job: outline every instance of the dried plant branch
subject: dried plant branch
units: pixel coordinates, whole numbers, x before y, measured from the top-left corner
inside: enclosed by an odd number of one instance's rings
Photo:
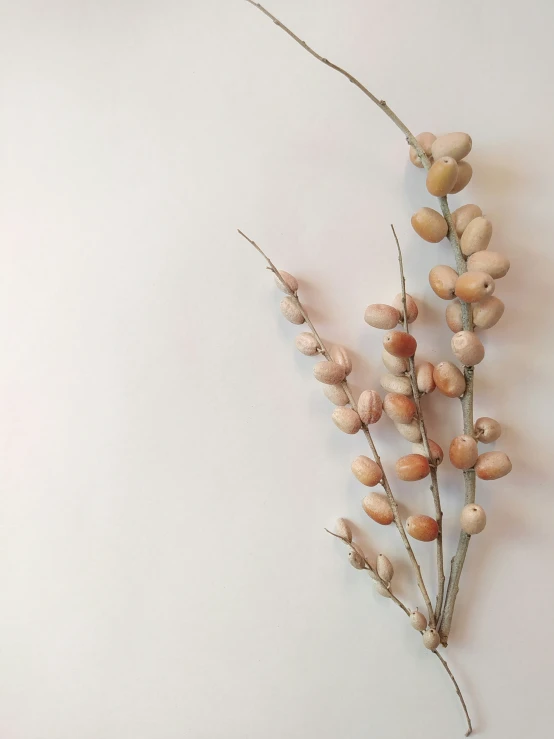
[[[415,402],[424,449],[430,464],[431,490],[435,508],[435,515],[438,526],[438,532],[436,541],[437,571],[438,584],[435,611],[435,619],[439,622],[443,602],[445,581],[443,548],[442,525],[443,514],[442,512],[438,482],[438,472],[431,453],[421,402],[421,394],[418,387],[415,366],[414,355],[409,360],[409,367],[408,374],[411,384],[413,397]],[[401,247],[394,227],[391,223],[392,232],[397,246],[403,309],[403,322],[406,333],[410,333],[408,318],[405,275]]]
[[[398,509],[398,505],[394,496],[372,437],[367,425],[362,422],[362,430],[370,447],[375,461],[379,466],[383,475],[381,483],[393,512],[394,521],[405,547],[415,572],[417,583],[427,608],[430,625],[434,627],[436,623],[433,607],[423,579],[420,566],[406,534]],[[329,361],[333,361],[330,354],[301,303],[296,293],[292,292],[278,270],[272,262],[257,244],[239,229],[238,233],[244,238],[263,256],[272,272],[282,285],[284,290],[294,301],[319,344],[321,355]],[[348,398],[351,408],[357,412],[357,405],[348,382],[344,380],[341,384]]]
[[[345,77],[384,112],[403,133],[407,141],[415,150],[425,169],[430,169],[431,162],[414,135],[385,102],[376,96],[349,72],[320,55],[259,3],[249,0],[245,1],[257,8],[311,55],[316,59]],[[469,544],[469,537],[461,532],[458,547],[451,564],[451,569],[442,619],[441,634],[443,645],[447,645],[461,573]],[[439,202],[442,213],[448,225],[448,236],[455,258],[458,274],[465,272],[467,268],[456,231],[453,224],[447,197],[439,197]],[[466,391],[462,399],[462,407],[465,434],[473,435],[473,368],[465,368]],[[464,473],[466,504],[475,503],[475,473]],[[463,330],[473,331],[471,307],[461,300]]]

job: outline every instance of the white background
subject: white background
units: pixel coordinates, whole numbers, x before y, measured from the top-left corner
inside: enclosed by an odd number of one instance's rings
[[[292,347],[297,329],[279,317],[279,295],[259,256],[235,232],[242,227],[301,282],[300,294],[324,337],[352,350],[355,388],[379,387],[381,335],[362,321],[367,303],[390,301],[399,287],[390,223],[395,222],[404,247],[409,290],[422,304],[415,328],[422,358],[451,359],[443,303],[430,292],[426,274],[435,263],[452,263],[448,244],[426,245],[411,232],[409,217],[418,206],[433,205],[420,171],[408,165],[402,134],[351,84],[307,55],[254,8],[238,1],[2,2],[0,36],[1,99],[0,440],[0,734],[3,739],[351,739],[401,737],[440,739],[462,735],[464,718],[447,676],[395,606],[374,594],[367,576],[348,567],[345,548],[322,531],[341,515],[350,518],[370,557],[383,550],[396,564],[395,587],[410,605],[421,605],[395,529],[375,526],[359,508],[364,492],[349,471],[351,459],[365,450],[363,437],[343,436],[330,421],[331,407],[312,378],[312,362]],[[553,519],[552,474],[552,130],[553,5],[549,2],[454,1],[272,0],[270,7],[322,53],[347,67],[396,110],[414,132],[466,130],[474,137],[474,180],[452,203],[478,202],[494,222],[493,248],[509,255],[513,268],[496,290],[507,306],[504,318],[485,338],[487,357],[477,371],[476,414],[496,416],[505,428],[498,447],[509,453],[515,467],[510,478],[479,484],[478,498],[488,512],[488,529],[472,541],[447,656],[464,689],[478,734],[493,739],[551,735]],[[432,434],[445,448],[461,426],[459,403],[434,395],[424,402]],[[446,462],[441,470],[449,556],[456,543],[462,477]],[[404,512],[433,512],[426,482],[394,485]],[[374,433],[387,465],[411,449],[385,418]],[[428,580],[433,583],[434,545],[415,544]]]

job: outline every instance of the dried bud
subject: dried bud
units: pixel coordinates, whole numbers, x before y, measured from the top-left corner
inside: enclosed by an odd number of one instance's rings
[[[335,532],[336,534],[349,542],[352,542],[352,532],[348,523],[344,518],[338,518],[335,525]]]
[[[381,329],[386,329],[386,330],[394,328],[400,322],[400,313],[395,307],[385,304],[372,304],[367,307],[364,315],[364,319],[370,326]]]
[[[484,529],[486,525],[486,515],[484,509],[480,506],[476,504],[467,504],[462,510],[460,518],[461,528],[466,534],[473,535],[481,533]]]
[[[434,541],[437,537],[438,533],[438,525],[436,520],[426,515],[412,515],[406,521],[406,531],[415,539],[426,542]]]
[[[393,511],[387,498],[384,494],[373,492],[365,497],[362,502],[362,505],[364,510],[368,516],[381,525],[389,525],[394,519]]]
[[[456,282],[455,289],[455,295],[465,302],[472,303],[480,301],[489,296],[494,292],[495,284],[491,276],[484,272],[466,272],[459,276]]]
[[[427,620],[424,614],[420,613],[417,609],[415,611],[411,611],[410,616],[410,620],[411,626],[415,629],[419,631],[424,631],[427,626]]]
[[[400,376],[406,373],[409,368],[409,363],[406,358],[396,357],[390,354],[384,349],[382,353],[382,361],[388,371],[393,375]]]
[[[424,456],[419,454],[409,454],[398,459],[396,463],[396,472],[399,479],[405,481],[417,481],[423,479],[429,474],[430,468],[428,459]]]
[[[493,451],[484,453],[479,456],[475,465],[475,472],[480,479],[487,480],[493,480],[498,479],[508,474],[512,469],[512,465],[510,459],[505,453],[498,451]]]
[[[383,408],[386,414],[393,422],[403,424],[409,424],[416,415],[417,409],[414,400],[404,395],[396,393],[388,393],[385,397],[383,403]]]
[[[377,558],[377,573],[382,579],[388,583],[390,583],[394,574],[393,566],[389,559],[383,554],[379,554]]]
[[[290,296],[285,296],[280,303],[280,309],[283,316],[290,322],[296,325],[300,325],[305,322],[304,316],[303,316],[296,299]]]
[[[470,435],[461,435],[454,438],[450,444],[449,453],[450,461],[457,469],[466,470],[472,468],[476,463],[478,456],[478,449],[476,441]]]
[[[501,278],[506,275],[510,268],[510,263],[509,259],[500,253],[489,250],[476,252],[467,259],[467,267],[468,271],[481,271],[491,275],[495,280]]]
[[[295,338],[295,344],[298,350],[303,354],[307,356],[313,356],[319,353],[319,344],[315,336],[310,332],[302,332]]]
[[[348,553],[349,560],[351,565],[356,569],[361,570],[365,569],[365,563],[364,559],[359,552],[354,549],[350,549]]]
[[[470,153],[472,146],[472,139],[468,134],[460,132],[455,132],[439,136],[432,144],[431,149],[434,160],[445,156],[454,158],[457,162],[463,159]]]
[[[432,651],[436,650],[440,643],[440,636],[438,632],[433,628],[429,628],[424,631],[423,636],[423,643],[426,648]]]
[[[462,307],[460,301],[457,299],[449,303],[446,309],[446,322],[451,331],[457,333],[463,329],[462,312]]]
[[[445,300],[452,300],[455,296],[455,288],[458,277],[457,272],[451,267],[447,265],[437,265],[430,270],[429,275],[429,284],[437,296]]]
[[[454,354],[461,363],[466,366],[472,366],[481,362],[485,355],[485,350],[483,344],[473,331],[461,331],[455,334],[451,340],[451,347]]]
[[[456,182],[450,191],[451,194],[456,194],[463,190],[469,183],[472,177],[473,171],[471,165],[467,162],[463,161],[458,163],[458,170]]]
[[[376,485],[381,481],[383,474],[381,467],[373,460],[366,456],[360,455],[352,462],[351,467],[353,473],[358,480],[363,484],[367,486],[372,487]]]
[[[437,443],[430,439],[428,439],[428,442],[430,454],[430,460],[437,466],[442,463],[444,455],[441,447]],[[412,452],[427,457],[426,451],[423,443],[418,443],[412,445]]]
[[[416,136],[416,139],[427,156],[431,158],[431,147],[436,138],[434,134],[427,132],[423,132]],[[409,155],[410,161],[419,168],[423,168],[423,164],[419,158],[416,149],[412,146],[410,146]]]
[[[477,205],[471,204],[466,204],[455,210],[452,214],[452,220],[458,237],[460,237],[471,221],[478,217],[482,216],[482,210]]]
[[[467,257],[479,251],[487,249],[492,236],[492,224],[490,220],[482,216],[478,216],[469,223],[463,233],[460,240],[460,245],[462,253]]]
[[[366,390],[361,393],[358,400],[358,413],[363,423],[367,424],[367,425],[376,423],[381,418],[383,407],[380,395],[375,390]]]
[[[392,596],[391,595],[388,589],[380,582],[374,582],[374,586],[377,593],[384,597],[390,598]]]
[[[332,385],[338,384],[345,379],[345,371],[343,366],[331,361],[323,361],[316,364],[313,369],[314,376],[319,381],[325,384]]]
[[[455,159],[448,156],[444,156],[436,159],[428,171],[426,181],[427,190],[432,195],[439,197],[443,197],[449,194],[455,185],[458,178],[458,165]]]
[[[323,384],[323,392],[326,397],[335,405],[340,406],[345,406],[349,404],[349,399],[342,385],[341,384],[335,385],[327,385]]]
[[[466,384],[464,376],[456,366],[449,362],[442,362],[435,366],[433,375],[436,385],[440,392],[449,397],[459,397],[465,392]]]
[[[481,417],[476,420],[474,427],[475,436],[479,442],[486,443],[484,444],[495,442],[501,435],[501,425],[494,419],[487,417]]]
[[[421,431],[418,420],[414,418],[409,424],[394,423],[397,430],[404,438],[413,443],[420,442],[422,438]]]
[[[434,391],[436,386],[433,378],[434,366],[431,362],[424,361],[416,367],[416,381],[419,392],[423,394],[428,394]]]
[[[406,303],[408,324],[412,323],[417,319],[418,313],[418,307],[412,295],[406,294]],[[399,311],[399,322],[402,323],[404,315],[404,307],[402,298],[402,294],[397,294],[394,299],[393,306]]]
[[[339,346],[333,346],[330,352],[331,357],[334,362],[344,368],[346,377],[350,374],[352,370],[352,363],[349,357],[347,351],[343,347]]]
[[[389,353],[396,357],[409,358],[415,353],[417,347],[417,343],[414,337],[405,332],[399,331],[388,331],[383,338],[383,346]]]
[[[447,235],[448,229],[448,224],[442,215],[433,209],[425,207],[420,209],[411,217],[411,222],[412,226],[418,235],[427,242],[434,243],[438,243]]]
[[[493,327],[500,319],[504,312],[505,305],[500,299],[495,296],[491,296],[473,304],[473,320],[476,327],[482,329],[487,329]]]
[[[390,374],[388,374],[381,376],[380,383],[384,390],[390,393],[403,394],[401,395],[412,396],[412,388],[410,378],[405,376],[398,376]]]
[[[332,414],[332,420],[339,429],[345,433],[350,434],[356,434],[361,428],[362,423],[358,413],[351,408],[341,407],[336,407]]]
[[[279,270],[279,274],[284,281],[289,289],[292,293],[296,293],[298,289],[298,282],[296,278],[288,272]],[[275,275],[275,282],[279,289],[283,292],[288,293],[288,291],[283,285],[281,281]]]

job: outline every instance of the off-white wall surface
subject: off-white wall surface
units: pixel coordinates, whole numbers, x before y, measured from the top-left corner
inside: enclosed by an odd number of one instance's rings
[[[453,263],[448,244],[426,245],[411,231],[409,219],[416,207],[433,204],[420,171],[407,165],[404,139],[387,118],[347,81],[315,61],[250,5],[222,0],[137,2],[4,2],[0,32],[1,97],[0,442],[0,736],[4,739],[443,739],[462,735],[463,716],[447,676],[396,607],[373,593],[367,576],[348,567],[345,548],[322,531],[339,516],[348,516],[371,556],[382,550],[395,562],[398,593],[411,605],[422,605],[395,529],[375,526],[359,508],[364,492],[348,470],[353,457],[365,451],[364,438],[343,436],[330,421],[331,407],[312,377],[312,362],[292,347],[297,329],[279,317],[279,294],[258,255],[234,231],[240,226],[300,281],[302,298],[326,340],[344,344],[354,356],[354,387],[379,387],[381,335],[362,321],[367,303],[389,301],[398,291],[397,264],[388,224],[395,222],[405,253],[408,288],[422,304],[416,331],[422,358],[451,359],[443,304],[428,288],[427,273],[435,263]],[[552,487],[552,258],[553,6],[550,2],[317,0],[272,0],[270,7],[322,53],[347,67],[393,107],[415,132],[467,130],[473,137],[474,180],[452,203],[479,202],[495,224],[492,247],[509,255],[513,269],[496,287],[507,308],[501,323],[485,335],[486,359],[476,372],[476,414],[496,416],[505,429],[496,447],[509,453],[515,469],[509,478],[478,485],[478,499],[488,512],[488,528],[472,541],[447,656],[464,689],[478,734],[489,739],[542,738],[552,735],[553,492]],[[459,403],[434,395],[425,401],[432,435],[445,447],[461,427]],[[449,557],[455,545],[462,494],[461,475],[445,462],[441,475]],[[395,484],[403,513],[433,511],[427,483]],[[385,418],[374,433],[386,465],[411,450]],[[434,545],[414,544],[433,591]]]

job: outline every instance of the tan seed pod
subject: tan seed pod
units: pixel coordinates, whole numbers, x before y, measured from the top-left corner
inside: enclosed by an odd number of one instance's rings
[[[449,194],[454,186],[458,178],[458,165],[455,159],[446,156],[436,159],[428,171],[426,181],[427,190],[432,195],[439,197],[443,197]]]
[[[468,271],[481,271],[491,275],[495,280],[501,278],[506,275],[510,267],[510,263],[509,259],[500,253],[489,250],[476,252],[467,259],[467,267]]]
[[[413,356],[417,347],[417,343],[414,337],[405,332],[399,331],[388,331],[383,338],[383,346],[391,355],[398,357],[407,358]]]
[[[280,270],[279,273],[291,292],[296,293],[298,289],[298,282],[296,278],[288,272]],[[279,289],[283,292],[288,293],[288,291],[283,285],[281,281],[275,275],[275,282]]]
[[[478,449],[476,441],[470,435],[461,435],[454,438],[450,444],[449,453],[450,460],[454,467],[463,470],[471,469],[476,463],[478,456]]]
[[[466,366],[473,366],[481,362],[485,355],[485,350],[483,344],[474,332],[461,330],[451,338],[451,347],[454,354],[461,363]]]
[[[450,194],[456,194],[463,190],[469,183],[472,177],[473,173],[472,166],[467,162],[463,161],[458,163],[458,169],[457,178],[455,183],[450,191]]]
[[[314,376],[319,381],[325,384],[332,385],[338,384],[345,379],[345,369],[340,365],[331,361],[323,361],[316,364],[313,369]]]
[[[418,420],[414,418],[409,424],[405,424],[395,423],[395,426],[398,432],[407,440],[413,443],[420,442],[422,438],[421,431]]]
[[[416,368],[416,381],[419,392],[423,394],[428,394],[434,391],[436,385],[433,376],[434,366],[431,362],[423,361]]]
[[[389,525],[394,519],[393,511],[385,494],[373,492],[363,498],[362,505],[364,510],[368,516],[381,525]]]
[[[424,631],[423,636],[423,643],[426,648],[432,651],[436,650],[440,643],[440,636],[438,632],[433,628],[429,628]]]
[[[370,326],[381,329],[392,329],[399,323],[400,319],[399,311],[395,307],[385,304],[372,304],[367,307],[364,315],[364,319]]]
[[[349,560],[351,565],[356,569],[361,570],[365,569],[365,563],[364,559],[360,553],[354,549],[350,549],[348,553]]]
[[[355,434],[361,429],[362,423],[358,413],[351,408],[341,407],[336,407],[332,414],[332,420],[339,429],[345,433],[350,434]]]
[[[412,226],[418,235],[427,242],[434,243],[438,243],[447,235],[448,229],[448,224],[442,215],[433,209],[425,207],[415,212],[411,219]]]
[[[438,533],[438,525],[436,520],[426,515],[412,515],[406,521],[406,531],[415,539],[426,542],[434,541],[437,537]]]
[[[455,299],[449,303],[446,309],[446,322],[451,331],[457,333],[463,329],[462,312],[462,307],[459,300]]]
[[[431,157],[431,147],[437,136],[429,132],[423,132],[416,136],[416,139],[428,157]],[[421,168],[424,166],[420,159],[414,147],[410,145],[409,156],[410,160],[416,167]]]
[[[459,276],[456,282],[455,291],[456,296],[462,300],[469,303],[474,303],[480,301],[493,294],[495,288],[495,284],[493,278],[485,272],[466,272]]]
[[[381,386],[389,393],[394,393],[408,396],[412,396],[412,388],[410,379],[407,377],[402,377],[390,374],[381,376],[380,381]]]
[[[429,275],[429,284],[437,296],[445,300],[452,300],[455,296],[455,287],[458,276],[457,272],[451,267],[447,265],[437,265],[430,270]]]
[[[305,320],[295,298],[287,296],[282,299],[280,305],[280,309],[283,316],[290,322],[296,325],[300,325],[305,322]]]
[[[395,423],[409,424],[415,416],[417,411],[414,400],[402,394],[394,393],[388,393],[385,397],[383,403],[383,408],[387,416]]]
[[[490,242],[492,235],[492,223],[487,217],[479,216],[474,219],[468,224],[461,237],[460,242],[460,246],[463,254],[467,257],[479,251],[486,250]]]
[[[412,295],[406,294],[406,303],[408,324],[412,323],[417,319],[418,313],[418,307]],[[399,323],[403,323],[404,309],[402,298],[402,294],[398,293],[393,300],[393,306],[399,311]]]
[[[377,566],[376,564],[377,573],[382,579],[388,583],[390,583],[393,577],[394,573],[394,569],[392,564],[388,558],[383,554],[379,554],[377,558]]]
[[[433,158],[437,159],[445,156],[454,158],[457,162],[463,159],[470,153],[472,146],[472,139],[468,134],[461,132],[455,132],[440,136],[433,141],[431,148]]]
[[[467,504],[462,510],[460,518],[461,529],[468,535],[473,535],[481,533],[484,529],[486,525],[486,514],[483,508],[476,504]]]
[[[440,362],[435,368],[433,375],[436,385],[440,392],[447,396],[452,398],[459,397],[465,392],[466,385],[464,376],[456,366],[449,362]]]
[[[359,415],[363,423],[368,424],[373,424],[380,420],[382,414],[383,406],[380,395],[375,390],[365,390],[360,394],[357,406]]]
[[[510,459],[505,453],[498,451],[493,451],[484,453],[479,456],[475,465],[475,470],[478,477],[484,480],[493,480],[498,479],[508,474],[512,469],[512,465]]]
[[[335,405],[340,406],[344,406],[348,405],[349,401],[348,397],[344,389],[341,384],[333,385],[329,385],[323,384],[323,392],[326,397]]]
[[[476,327],[482,329],[487,329],[493,327],[499,321],[503,314],[505,307],[503,302],[495,296],[491,296],[473,304],[473,320]]]
[[[428,439],[429,448],[430,454],[430,459],[436,466],[442,463],[444,456],[443,450],[437,443],[430,439]],[[412,445],[412,452],[416,454],[420,454],[427,457],[426,451],[423,443],[418,443]]]
[[[460,237],[471,221],[478,217],[482,216],[482,211],[480,207],[474,204],[466,204],[455,210],[452,214],[452,220],[458,237]]]
[[[370,578],[375,582],[380,582],[380,579],[376,572],[372,572],[374,571],[368,569],[367,571]]]
[[[310,332],[301,332],[295,339],[296,348],[303,354],[307,356],[313,356],[319,353],[319,344],[315,336]]]
[[[390,598],[392,596],[391,595],[388,589],[380,582],[375,582],[374,585],[376,592],[380,595],[384,597]]]
[[[396,463],[396,472],[399,479],[405,481],[417,481],[423,479],[429,474],[430,470],[429,461],[425,456],[418,454],[409,454],[398,459]]]
[[[344,367],[345,372],[346,377],[351,373],[352,369],[352,363],[350,358],[347,352],[343,347],[339,346],[333,346],[330,351],[331,359],[337,364]]]
[[[408,359],[394,356],[390,354],[383,348],[382,357],[383,363],[388,371],[393,375],[400,376],[404,374],[408,371],[409,367]]]
[[[363,484],[369,487],[372,487],[376,485],[381,481],[383,474],[381,467],[373,460],[366,456],[361,455],[352,461],[351,468],[353,473],[358,480]]]
[[[352,542],[352,532],[348,523],[344,518],[338,518],[335,525],[335,532],[336,534],[349,542]]]
[[[501,435],[502,429],[500,423],[493,419],[488,417],[480,417],[475,422],[474,431],[477,441],[487,444],[496,441]]]
[[[419,631],[424,631],[427,627],[427,620],[424,614],[420,612],[416,609],[415,611],[411,611],[410,616],[410,623],[413,628]]]

